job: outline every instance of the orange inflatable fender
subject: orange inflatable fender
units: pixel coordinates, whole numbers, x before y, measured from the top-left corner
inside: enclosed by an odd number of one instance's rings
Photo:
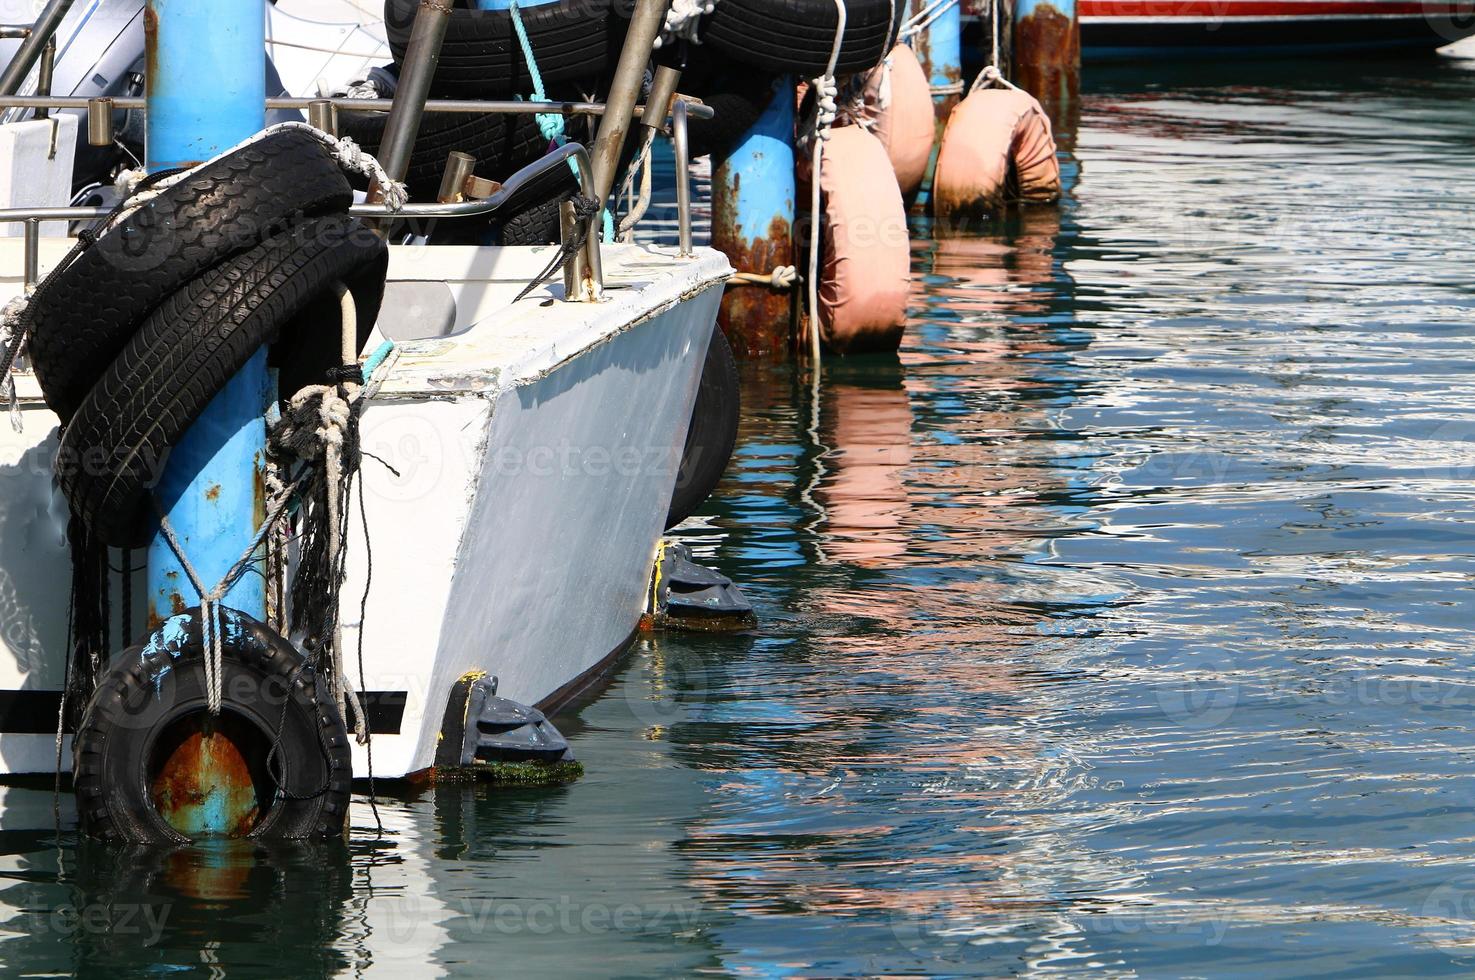
[[[917,192],[925,179],[935,139],[935,118],[928,77],[910,45],[898,44],[883,62],[869,73],[863,93],[863,102],[857,116],[885,147],[903,197],[909,197]]]
[[[819,297],[821,338],[829,348],[841,354],[898,349],[906,325],[910,279],[910,242],[905,206],[887,152],[878,139],[859,125],[834,128],[824,148],[821,169],[822,216]],[[802,185],[808,185],[808,157],[801,156],[798,176]]]
[[[1059,160],[1050,122],[1036,98],[1015,88],[984,88],[973,91],[954,109],[945,129],[934,176],[932,196],[935,219],[978,218],[997,209],[1009,199],[1041,204],[1057,200],[1061,193]]]

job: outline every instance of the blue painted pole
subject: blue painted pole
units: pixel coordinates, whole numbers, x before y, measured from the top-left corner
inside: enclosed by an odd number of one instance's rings
[[[716,161],[712,182],[712,246],[725,253],[736,270],[769,275],[776,267],[794,264],[793,230],[796,197],[794,167],[795,85],[791,77],[783,77],[775,83],[775,94],[754,126],[723,161]],[[792,298],[787,292],[755,287],[728,289],[719,320],[733,348],[740,356],[786,355],[794,346],[791,323]]]
[[[262,129],[265,123],[264,12],[261,0],[148,0],[145,14],[147,65],[146,153],[149,170],[190,165],[209,159]],[[171,454],[156,494],[206,588],[213,587],[246,550],[263,516],[264,409],[270,391],[265,352],[261,351],[213,401]],[[163,537],[157,535],[148,552],[148,584],[151,620],[160,622],[199,599]],[[227,598],[227,604],[261,620],[265,618],[265,588],[260,576],[245,576]]]
[[[940,121],[944,122],[961,97],[962,79],[962,5],[961,0],[938,15],[928,28],[929,80],[933,90],[934,107]]]

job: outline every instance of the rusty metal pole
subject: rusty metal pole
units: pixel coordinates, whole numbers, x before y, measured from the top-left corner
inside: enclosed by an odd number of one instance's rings
[[[1058,129],[1079,106],[1080,43],[1078,14],[1075,0],[1015,0],[1013,42],[1014,82],[1037,98]],[[1068,124],[1064,129],[1073,130]]]
[[[404,56],[401,60],[400,78],[381,142],[378,160],[392,179],[402,180],[407,172],[433,78],[438,65],[442,43],[452,15],[452,0],[421,0]],[[381,200],[375,187],[370,189],[369,201]]]
[[[784,76],[775,83],[775,94],[755,125],[724,160],[713,160],[711,246],[725,253],[735,270],[767,276],[777,267],[795,265],[794,230],[796,192],[794,164],[795,88],[793,78]],[[794,350],[793,293],[749,285],[727,289],[718,319],[735,353],[740,357],[787,356]]]
[[[944,0],[911,0],[911,17],[921,16],[924,26],[915,36],[912,43],[917,57],[928,77],[939,127],[945,124],[952,110],[960,100],[962,89],[962,1],[949,3]]]
[[[610,91],[591,151],[594,183],[597,198],[603,205],[612,190],[622,151],[641,89],[646,68],[670,4],[670,0],[636,0],[624,42],[611,84]]]

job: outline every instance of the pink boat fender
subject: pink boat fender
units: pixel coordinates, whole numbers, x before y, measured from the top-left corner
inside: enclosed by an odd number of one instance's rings
[[[934,217],[938,219],[980,218],[1011,200],[1042,204],[1057,201],[1061,193],[1059,160],[1050,122],[1036,98],[1013,86],[1002,88],[975,88],[954,111],[947,124],[938,157],[932,191]]]
[[[909,44],[898,44],[881,64],[869,73],[863,93],[863,103],[856,116],[885,147],[903,197],[908,199],[919,190],[925,178],[933,148],[936,126],[928,77]]]
[[[898,349],[905,328],[910,284],[910,243],[905,209],[888,154],[878,139],[859,125],[833,128],[824,149],[821,171],[822,217],[819,297],[821,338],[827,347],[841,354]],[[808,158],[801,157],[798,176],[801,183],[808,186]],[[801,200],[808,195],[807,189],[800,192]]]

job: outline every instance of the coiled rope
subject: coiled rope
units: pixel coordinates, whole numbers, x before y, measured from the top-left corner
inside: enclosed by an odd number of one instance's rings
[[[681,40],[696,44],[701,44],[699,33],[700,17],[714,13],[717,0],[673,0],[666,14],[663,30],[656,40],[653,48],[658,49],[671,42]]]

